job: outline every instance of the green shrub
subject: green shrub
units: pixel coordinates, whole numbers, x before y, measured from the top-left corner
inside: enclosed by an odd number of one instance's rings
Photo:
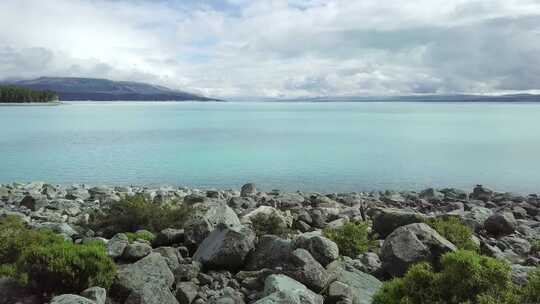
[[[103,232],[105,237],[112,237],[115,233],[132,232],[140,230],[148,230],[155,233],[167,228],[182,228],[184,223],[192,213],[194,209],[186,204],[178,206],[156,204],[139,195],[135,196],[127,197],[113,204],[107,209],[99,213],[92,214],[91,217],[89,227],[94,230]]]
[[[82,245],[76,245],[66,241],[57,243],[45,247],[32,245],[24,251],[16,264],[17,274],[21,282],[29,284],[30,286],[49,294],[68,293],[77,293],[89,287],[98,286],[108,289],[112,283],[115,276],[115,264],[107,255],[103,244],[99,242],[93,242]]]
[[[531,251],[532,253],[536,253],[540,252],[540,240],[536,240],[532,242]]]
[[[540,269],[538,266],[537,269],[528,275],[528,282],[522,289],[522,303],[540,303]]]
[[[462,250],[443,255],[441,259],[441,271],[436,273],[428,263],[422,263],[412,266],[403,278],[397,278],[385,283],[381,289],[374,297],[373,304],[393,304],[397,303],[410,304],[455,304],[464,303],[489,304],[493,303],[508,304],[520,304],[519,294],[511,281],[510,268],[506,263],[489,257],[481,256],[474,252]]]
[[[337,244],[341,254],[347,256],[354,258],[358,255],[367,251],[370,249],[375,247],[376,241],[370,239],[368,228],[369,228],[368,222],[356,221],[352,221],[343,225],[342,227],[333,229],[329,228],[323,230],[323,235]]]
[[[462,224],[461,220],[455,217],[450,217],[443,219],[431,219],[427,220],[427,224],[435,230],[441,235],[454,244],[459,249],[468,250],[478,252],[480,247],[472,241],[473,231],[468,227]]]
[[[10,276],[42,293],[50,295],[64,293],[77,293],[89,287],[98,286],[109,288],[116,273],[115,263],[107,256],[103,243],[89,243],[81,245],[74,244],[48,230],[36,230],[28,229],[20,219],[16,217],[0,218],[0,275]]]
[[[141,230],[141,231],[125,233],[128,238],[129,242],[131,243],[138,239],[147,240],[145,241],[151,242],[155,239],[155,235],[154,234],[150,232],[145,230]]]
[[[251,219],[252,226],[254,230],[257,235],[265,235],[269,234],[274,235],[285,235],[291,231],[287,226],[287,225],[281,217],[276,213],[264,214],[266,213],[259,213],[254,216]]]

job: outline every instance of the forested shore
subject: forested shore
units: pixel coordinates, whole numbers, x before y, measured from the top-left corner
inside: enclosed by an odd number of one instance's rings
[[[2,85],[0,88],[0,103],[44,103],[57,101],[59,100],[58,96],[55,92],[51,91],[41,91],[10,85]]]

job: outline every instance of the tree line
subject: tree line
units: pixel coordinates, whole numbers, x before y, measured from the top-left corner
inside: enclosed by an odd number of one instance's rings
[[[4,85],[0,87],[0,103],[19,103],[42,102],[47,102],[56,101],[59,99],[57,94],[55,92],[46,90],[47,91],[39,91],[21,87],[10,85]]]

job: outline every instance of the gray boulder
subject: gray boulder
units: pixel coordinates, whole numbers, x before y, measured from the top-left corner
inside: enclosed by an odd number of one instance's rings
[[[129,244],[125,249],[121,258],[127,261],[136,261],[146,256],[152,252],[152,248],[149,244],[141,242],[136,242]]]
[[[354,262],[350,259],[345,258],[344,260],[337,260],[328,265],[327,268],[329,275],[337,281],[342,283],[351,288],[352,294],[352,304],[371,304],[373,295],[382,287],[382,283],[376,278],[359,270],[354,267]]]
[[[176,292],[176,297],[180,304],[191,304],[193,301],[197,296],[198,290],[198,286],[192,282],[182,282],[178,284]]]
[[[384,242],[381,251],[381,258],[384,271],[392,276],[400,276],[404,275],[410,266],[421,261],[425,261],[435,263],[441,255],[447,252],[457,250],[454,244],[451,243],[426,224],[422,223],[414,223],[398,228],[387,237]]]
[[[330,277],[324,267],[315,260],[307,250],[303,249],[295,249],[290,255],[286,265],[283,270],[284,273],[299,282],[304,284],[314,291],[319,292],[326,287],[329,282]]]
[[[152,242],[154,246],[158,247],[163,246],[169,246],[182,243],[184,240],[184,230],[182,229],[178,229],[168,228],[163,230],[156,235],[156,237],[153,242]]]
[[[219,228],[213,231],[199,246],[193,257],[194,260],[201,262],[204,267],[208,269],[219,269],[236,270],[243,266],[245,259],[250,251],[255,247],[255,233],[250,229],[245,227],[237,230],[226,228]]]
[[[485,202],[490,201],[493,196],[493,191],[489,189],[482,186],[483,185],[478,185],[473,189],[473,193],[470,196],[471,200],[472,199],[480,200]]]
[[[292,299],[293,303],[318,304],[323,304],[323,297],[317,294],[310,290],[304,285],[298,282],[291,278],[284,275],[271,275],[266,278],[264,288],[264,295],[273,298],[280,298],[280,296],[278,295],[271,296],[272,295],[276,293],[282,293],[287,294],[287,298]],[[268,303],[269,300],[264,300]]]
[[[144,287],[150,286],[154,286],[158,289],[162,289],[166,290],[170,289],[174,281],[174,277],[165,259],[159,253],[152,253],[133,264],[125,265],[118,270],[111,292],[116,299],[122,300],[127,298],[132,293],[142,291]]]
[[[178,249],[179,248],[169,247],[160,247],[155,249],[152,251],[161,254],[165,259],[169,267],[173,273],[177,270],[176,269],[180,266],[180,262],[182,259],[182,257]]]
[[[253,183],[247,183],[241,187],[241,192],[240,196],[242,197],[246,197],[251,196],[257,194],[257,190],[255,184]]]
[[[129,295],[124,304],[180,304],[169,289],[165,289],[155,285],[151,284],[147,284],[140,289],[133,292]]]
[[[259,270],[265,268],[274,269],[279,267],[281,268],[285,266],[292,251],[291,241],[283,239],[273,235],[265,235],[260,238],[254,251],[249,256],[247,260],[246,267],[247,270]]]
[[[81,296],[82,296],[91,300],[96,304],[105,304],[106,300],[106,291],[104,288],[98,287],[91,287],[81,292]]]
[[[469,227],[475,231],[477,231],[483,228],[484,223],[493,213],[493,211],[487,208],[478,206],[473,206],[469,211],[465,212],[462,216],[463,222]]]
[[[339,250],[337,244],[330,240],[320,235],[320,233],[305,233],[300,235],[294,240],[292,245],[294,249],[301,248],[306,249],[323,267],[335,260],[339,257]]]
[[[51,301],[50,304],[94,304],[96,303],[91,300],[86,298],[78,295],[70,294],[65,294],[54,297]]]
[[[403,226],[414,223],[419,223],[425,221],[425,216],[419,213],[393,208],[376,208],[368,210],[368,214],[373,218],[373,230],[378,234],[380,238],[384,238],[394,231],[396,229]]]
[[[511,212],[502,212],[494,214],[487,219],[484,223],[484,229],[491,234],[497,236],[512,234],[515,230],[517,226],[516,220]]]
[[[108,242],[106,247],[108,256],[114,259],[119,257],[123,255],[124,251],[128,245],[129,243],[128,236],[123,233],[119,233],[115,235]]]
[[[223,226],[234,229],[241,226],[239,219],[235,212],[224,202],[219,202],[202,206],[198,206],[196,213],[192,217],[185,225],[184,229],[185,237],[185,241],[189,244],[196,245],[203,241],[209,234],[219,226]]]
[[[335,281],[330,284],[328,288],[327,293],[326,303],[331,304],[352,303],[354,298],[353,294],[353,290],[346,284],[338,281]]]

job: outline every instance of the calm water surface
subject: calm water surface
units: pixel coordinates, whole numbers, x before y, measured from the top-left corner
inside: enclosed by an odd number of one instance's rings
[[[79,103],[50,107],[0,107],[0,182],[42,180],[60,183],[123,184],[172,184],[205,187],[237,187],[248,181],[256,182],[264,190],[274,189],[321,191],[353,191],[379,189],[420,189],[427,186],[451,186],[468,189],[478,182],[502,190],[521,192],[540,192],[540,104],[452,103],[188,103]]]

